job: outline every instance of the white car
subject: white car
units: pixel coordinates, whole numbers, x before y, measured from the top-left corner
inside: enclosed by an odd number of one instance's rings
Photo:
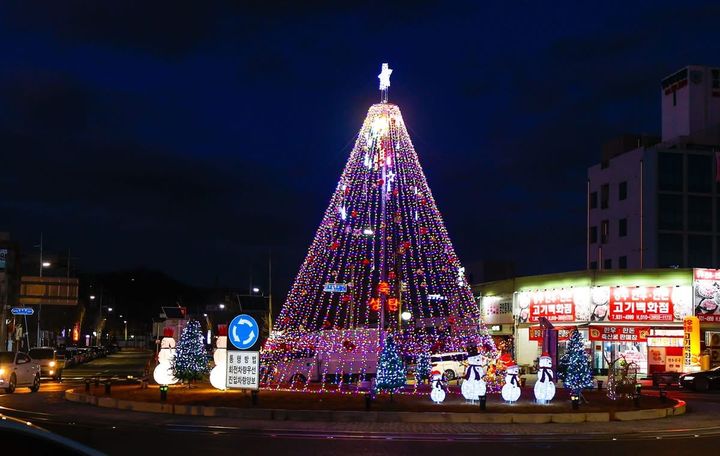
[[[4,388],[6,393],[13,393],[17,387],[28,387],[33,392],[37,392],[40,387],[40,365],[31,359],[27,354],[20,352],[15,353],[11,352],[0,352],[0,388]]]
[[[455,352],[451,353],[444,353],[431,355],[431,360],[432,370],[437,370],[443,373],[447,380],[454,380],[462,376],[465,370],[465,366],[468,356],[467,352]]]

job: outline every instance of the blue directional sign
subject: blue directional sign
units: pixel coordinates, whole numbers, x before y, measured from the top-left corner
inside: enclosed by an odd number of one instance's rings
[[[326,283],[324,286],[324,291],[327,292],[331,292],[346,293],[347,291],[347,284],[341,283]]]
[[[11,308],[11,313],[14,315],[20,315],[29,316],[34,314],[34,312],[33,308],[27,307],[13,307],[15,308]]]
[[[233,318],[228,328],[228,334],[231,342],[237,349],[244,350],[251,348],[257,341],[259,337],[259,327],[257,321],[249,315],[245,314],[241,314]]]

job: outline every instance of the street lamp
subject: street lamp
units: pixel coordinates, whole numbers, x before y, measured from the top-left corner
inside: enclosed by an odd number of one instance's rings
[[[401,313],[401,317],[403,321],[409,321],[412,317],[412,313],[406,310]]]
[[[96,299],[96,296],[94,295],[90,295],[89,298],[92,302],[93,301]]]
[[[48,268],[51,267],[51,263],[46,261],[42,263],[42,267],[44,268]]]
[[[260,291],[261,290],[257,287],[253,287],[252,289],[253,293],[259,293]]]
[[[221,310],[225,308],[225,304],[221,304],[223,303],[219,304],[219,307]]]
[[[124,338],[126,342],[128,338],[127,329],[127,320],[125,320],[123,321],[125,326],[124,331]]]

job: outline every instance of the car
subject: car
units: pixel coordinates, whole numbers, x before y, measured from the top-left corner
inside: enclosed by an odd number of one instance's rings
[[[709,370],[705,371],[684,374],[680,376],[679,382],[681,387],[687,389],[691,389],[697,391],[706,391],[710,389],[720,389],[720,365]]]
[[[28,355],[41,366],[41,377],[50,377],[55,380],[61,380],[65,362],[64,357],[59,356],[55,348],[51,347],[37,347],[29,350]]]
[[[39,427],[26,420],[22,420],[4,415],[0,415],[0,439],[3,443],[3,451],[8,454],[38,454],[58,456],[70,455],[83,456],[102,456],[102,453],[79,443]]]
[[[0,352],[0,388],[4,388],[6,393],[10,394],[14,392],[17,387],[28,387],[33,392],[37,392],[40,387],[40,365],[31,359],[27,354],[20,352],[15,353],[11,352]]]
[[[435,354],[431,355],[431,362],[432,370],[438,370],[444,374],[447,380],[454,380],[460,377],[464,374],[466,362],[469,354],[465,352],[453,352],[449,353]]]

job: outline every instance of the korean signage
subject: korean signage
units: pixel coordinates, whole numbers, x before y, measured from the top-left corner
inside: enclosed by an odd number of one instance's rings
[[[589,339],[593,341],[624,342],[646,342],[648,338],[649,330],[648,328],[629,326],[592,326],[589,330]]]
[[[531,326],[529,329],[529,340],[541,342],[543,339],[543,329],[539,326]],[[558,330],[558,340],[563,341],[568,340],[572,331],[576,327],[572,326],[565,326],[557,327],[556,325],[555,329]]]
[[[674,321],[673,304],[671,298],[673,287],[614,287],[610,289],[608,320],[615,321]]]
[[[481,305],[483,321],[486,325],[495,324],[500,324],[504,323],[509,324],[513,322],[512,315],[512,299],[510,296],[506,297],[494,296],[483,296],[481,299]]]
[[[684,336],[683,351],[683,362],[684,370],[688,372],[699,369],[700,339],[700,326],[698,317],[686,317],[683,321]]]
[[[517,301],[518,305],[518,318],[520,323],[527,322],[538,322],[541,317],[546,317],[549,321],[558,322],[567,322],[575,320],[575,309],[578,302],[587,302],[587,288],[570,288],[568,289],[555,289],[549,290],[527,291],[518,293]]]
[[[347,293],[347,284],[341,283],[325,283],[324,287],[324,291],[327,292]]]
[[[255,390],[259,388],[259,351],[244,351],[228,350],[227,355],[226,372],[227,386],[230,390],[232,388],[241,389],[253,389]]]
[[[710,322],[720,322],[720,270],[716,269],[694,269],[693,294],[694,315],[701,321]]]

